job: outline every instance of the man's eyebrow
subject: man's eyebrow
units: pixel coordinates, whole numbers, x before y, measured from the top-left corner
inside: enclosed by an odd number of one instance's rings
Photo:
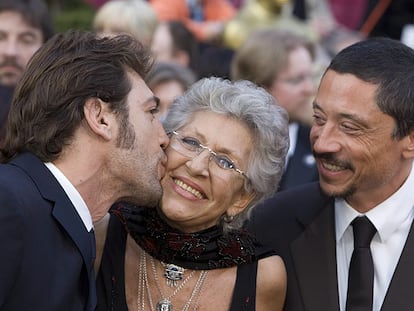
[[[317,109],[322,110],[322,109],[318,103],[317,103],[315,99],[312,104],[312,108],[315,109]]]
[[[158,108],[160,104],[160,100],[157,96],[153,95],[155,96],[152,96],[145,101],[144,103],[150,103],[154,102],[156,104],[157,108]]]
[[[362,118],[357,114],[353,113],[346,113],[342,112],[337,114],[342,118],[352,120],[356,122],[364,125],[366,124],[366,120]],[[318,110],[323,111],[322,107],[315,101],[312,104],[313,108]]]
[[[160,98],[154,95],[153,98],[154,102],[155,101],[157,108],[159,107],[160,103]]]

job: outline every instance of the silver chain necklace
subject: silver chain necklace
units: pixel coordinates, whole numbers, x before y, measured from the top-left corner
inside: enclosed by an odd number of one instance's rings
[[[152,270],[154,277],[155,283],[161,298],[157,304],[156,309],[154,309],[154,304],[152,298],[149,282],[148,281],[146,252],[142,250],[141,251],[140,259],[138,267],[138,291],[137,310],[145,311],[145,290],[147,293],[151,311],[173,311],[173,306],[171,300],[187,283],[195,273],[196,270],[193,270],[173,292],[167,298],[163,295],[159,281],[153,258],[149,255]],[[196,307],[201,295],[201,288],[207,278],[208,272],[209,271],[203,270],[200,275],[188,300],[183,306],[182,311],[188,311],[193,300],[198,295],[195,305]]]

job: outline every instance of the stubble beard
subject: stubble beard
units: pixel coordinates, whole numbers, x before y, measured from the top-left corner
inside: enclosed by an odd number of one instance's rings
[[[343,189],[337,190],[330,190],[326,187],[323,186],[323,181],[320,185],[323,193],[329,197],[336,198],[338,198],[346,200],[352,196],[356,191],[357,190],[355,186],[353,185],[351,185]]]
[[[146,147],[143,141],[140,145],[135,134],[132,124],[127,120],[130,118],[123,116],[120,121],[121,129],[117,138],[116,144],[118,148],[131,151],[130,156],[125,157],[124,161],[128,161],[129,158],[132,161],[139,159],[139,163],[136,168],[137,178],[133,178],[130,182],[126,181],[125,190],[128,195],[121,200],[138,206],[155,207],[160,203],[162,195],[162,187],[158,175],[159,158],[155,156],[151,156],[145,152]],[[126,163],[125,163],[118,163],[121,165]]]

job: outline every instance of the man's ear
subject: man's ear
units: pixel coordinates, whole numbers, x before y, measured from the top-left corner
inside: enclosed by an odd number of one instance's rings
[[[406,158],[410,159],[414,159],[414,130],[412,130],[407,136],[402,139],[406,140],[406,146],[404,150],[403,151],[403,156]]]
[[[113,137],[115,128],[114,127],[115,116],[113,112],[109,109],[109,105],[100,99],[98,98],[90,98],[85,102],[84,109],[84,113],[85,119],[91,131],[105,140],[109,140]]]

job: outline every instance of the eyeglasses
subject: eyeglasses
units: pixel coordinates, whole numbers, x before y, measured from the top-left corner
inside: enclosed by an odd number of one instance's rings
[[[241,170],[236,167],[233,161],[228,158],[227,156],[217,153],[210,148],[200,143],[196,138],[190,137],[185,137],[181,135],[176,131],[169,132],[170,140],[170,146],[176,151],[181,154],[192,159],[196,157],[201,154],[206,149],[210,154],[209,160],[213,160],[213,161],[219,168],[223,170],[222,172],[232,170],[238,173],[244,177],[248,179],[245,173]]]

